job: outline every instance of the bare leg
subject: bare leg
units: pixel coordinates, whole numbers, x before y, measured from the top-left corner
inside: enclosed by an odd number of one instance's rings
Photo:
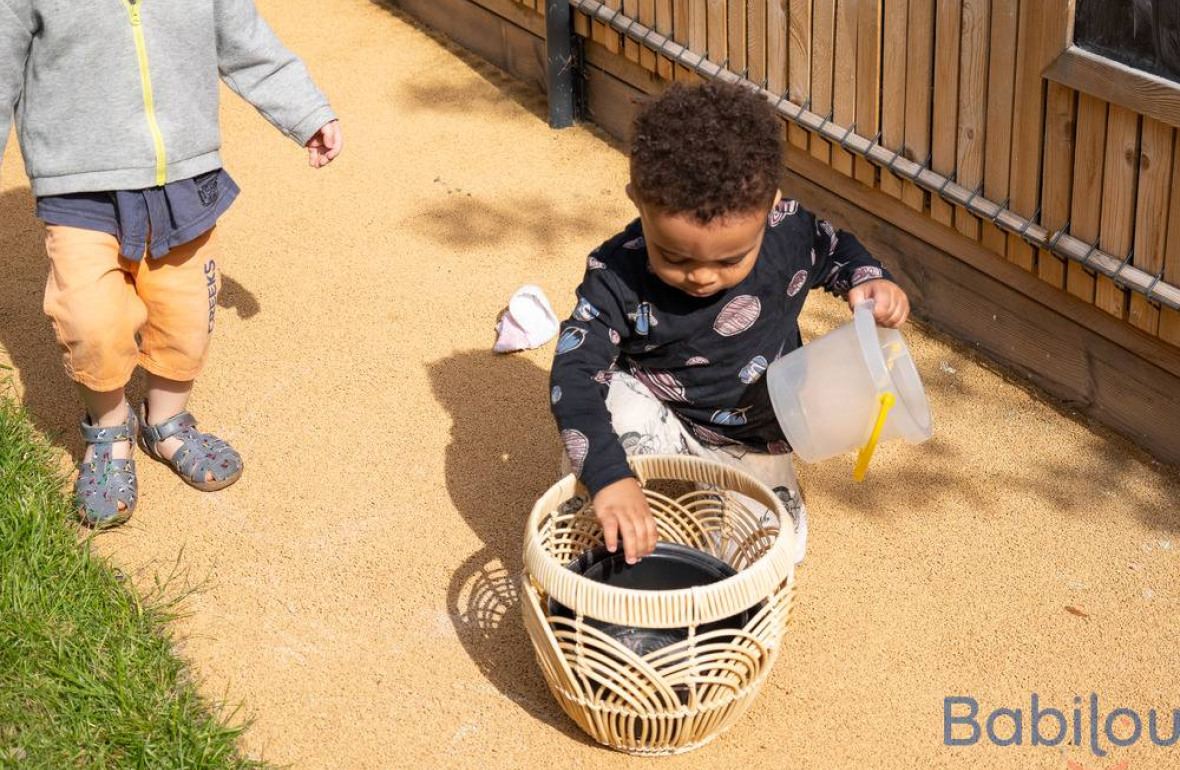
[[[193,387],[193,381],[175,381],[147,372],[146,416],[149,424],[159,424],[184,411]],[[182,445],[179,439],[173,437],[161,442],[155,449],[168,460]]]
[[[128,416],[128,408],[123,387],[113,391],[100,392],[92,390],[79,384],[78,389],[85,406],[90,425],[108,427],[122,426],[126,421]],[[111,459],[127,459],[132,455],[131,441],[112,442]],[[82,462],[92,462],[94,454],[94,445],[87,445]],[[118,511],[124,511],[128,507],[121,499],[118,503]]]
[[[77,386],[91,424],[95,426],[110,427],[120,426],[128,419],[128,409],[124,389],[120,388],[114,391],[98,392],[81,385]],[[131,453],[131,444],[128,440],[113,443],[112,452],[112,459],[127,459]],[[83,462],[90,462],[93,458],[93,446],[86,447]]]
[[[146,414],[148,423],[155,425],[165,421],[185,410],[194,382],[190,381],[175,381],[147,372],[147,381]],[[156,451],[169,460],[182,445],[180,438],[172,437],[157,444]],[[206,473],[206,480],[212,480],[212,474]]]

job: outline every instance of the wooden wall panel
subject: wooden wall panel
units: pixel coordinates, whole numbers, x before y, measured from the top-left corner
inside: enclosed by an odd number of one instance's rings
[[[1128,264],[1173,284],[1180,281],[1180,132],[1174,126],[1046,78],[1045,72],[1070,41],[1072,0],[603,0],[613,7],[781,95],[840,125],[934,169],[993,202],[1003,202],[1053,232],[1067,232],[1117,256],[1129,255]],[[1058,290],[1090,303],[1141,332],[1180,345],[1180,316],[1107,278],[1010,233],[807,130],[783,122],[789,146],[944,225]],[[634,64],[661,80],[702,81],[696,74],[579,13],[574,30],[598,43],[596,56],[617,55],[619,64],[606,67],[615,76]],[[466,0],[534,33],[544,25],[525,18],[544,11],[544,0]]]

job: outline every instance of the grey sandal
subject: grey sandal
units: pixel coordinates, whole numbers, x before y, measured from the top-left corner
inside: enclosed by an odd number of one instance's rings
[[[229,486],[239,479],[243,470],[243,459],[227,442],[210,434],[197,431],[195,418],[185,410],[157,425],[147,423],[146,406],[140,406],[141,431],[139,436],[140,444],[147,454],[169,466],[189,485],[202,491],[216,491]],[[183,443],[170,460],[164,457],[155,449],[159,443],[173,437],[177,438]]]
[[[127,521],[132,514],[138,498],[137,479],[134,459],[112,459],[113,444],[122,441],[130,441],[134,452],[138,422],[132,410],[128,409],[127,419],[122,425],[110,427],[93,426],[88,414],[81,423],[81,433],[86,444],[94,447],[93,460],[78,462],[78,476],[74,488],[75,501],[79,515],[87,524],[97,529],[112,527]],[[121,502],[124,510],[118,509]]]

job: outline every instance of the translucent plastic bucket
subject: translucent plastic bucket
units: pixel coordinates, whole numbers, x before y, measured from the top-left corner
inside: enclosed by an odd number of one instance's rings
[[[859,304],[854,310],[853,321],[809,343],[771,364],[767,372],[767,385],[776,416],[795,453],[805,462],[818,462],[858,448],[870,455],[877,442],[901,438],[917,444],[932,436],[932,422],[928,403],[918,372],[899,331],[875,326],[872,301]]]

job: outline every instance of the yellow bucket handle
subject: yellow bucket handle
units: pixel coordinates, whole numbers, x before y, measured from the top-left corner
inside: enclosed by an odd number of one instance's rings
[[[854,480],[858,482],[863,481],[870,462],[879,440],[880,435],[889,412],[896,403],[896,397],[892,392],[887,391],[879,396],[880,408],[873,429],[867,442],[859,451],[853,474]]]

